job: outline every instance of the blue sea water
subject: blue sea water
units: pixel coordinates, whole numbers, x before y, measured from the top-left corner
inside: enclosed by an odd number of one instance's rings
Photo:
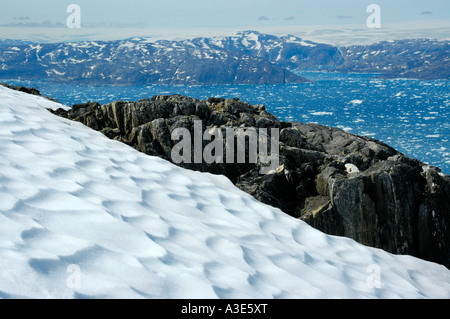
[[[312,83],[273,85],[239,85],[193,86],[142,85],[136,86],[79,85],[39,82],[0,80],[9,84],[33,87],[67,105],[95,101],[103,104],[117,100],[134,101],[162,94],[180,94],[202,99],[213,97],[237,98],[252,104],[264,104],[269,112],[274,113],[281,121],[296,121],[306,123],[312,122],[343,129],[355,134],[368,136],[384,142],[405,154],[431,165],[441,168],[444,173],[450,174],[450,80],[425,81],[406,79],[381,79],[369,74],[339,74],[316,72],[301,72],[301,75],[313,80]]]

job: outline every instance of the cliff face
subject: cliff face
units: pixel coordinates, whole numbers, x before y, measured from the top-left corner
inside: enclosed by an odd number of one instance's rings
[[[450,266],[450,176],[442,174],[438,168],[428,166],[404,155],[374,139],[354,135],[336,128],[331,128],[315,124],[285,123],[266,111],[264,105],[251,105],[236,99],[230,100],[211,98],[204,101],[176,95],[172,96],[158,96],[136,102],[126,102],[118,101],[104,105],[93,103],[74,105],[70,111],[58,110],[56,114],[78,121],[113,138],[128,144],[145,153],[172,160],[171,151],[177,141],[171,139],[172,132],[178,128],[185,128],[194,135],[196,121],[201,121],[201,132],[217,128],[224,132],[229,128],[279,128],[279,166],[268,174],[261,175],[260,171],[264,165],[264,159],[259,154],[256,162],[247,161],[241,164],[213,163],[179,163],[185,168],[225,175],[238,187],[263,202],[279,208],[286,213],[303,220],[325,233],[353,238],[361,243],[394,253],[411,255]],[[245,145],[247,152],[251,147],[249,140]],[[207,146],[204,140],[202,147]]]

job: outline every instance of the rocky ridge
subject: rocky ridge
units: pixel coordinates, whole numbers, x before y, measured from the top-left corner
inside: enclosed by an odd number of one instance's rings
[[[336,128],[293,122],[281,122],[266,110],[264,105],[254,105],[235,99],[212,98],[201,100],[178,95],[155,97],[134,102],[117,101],[103,105],[93,102],[75,105],[68,111],[61,109],[54,112],[58,115],[81,122],[113,139],[121,141],[145,153],[172,161],[171,150],[178,141],[172,139],[172,132],[177,128],[185,128],[194,135],[195,121],[202,121],[202,131],[217,129],[225,132],[227,128],[279,128],[279,166],[268,174],[261,175],[260,171],[266,161],[259,155],[255,163],[247,161],[241,164],[217,163],[179,163],[185,168],[227,176],[236,186],[263,202],[282,209],[285,213],[301,219],[325,233],[353,238],[361,243],[398,254],[407,254],[446,265],[450,268],[450,176],[441,173],[439,169],[410,158],[383,143],[373,139],[352,134]],[[251,146],[248,140],[245,145],[247,152]],[[225,156],[227,148],[224,141]],[[204,148],[208,141],[203,141]]]

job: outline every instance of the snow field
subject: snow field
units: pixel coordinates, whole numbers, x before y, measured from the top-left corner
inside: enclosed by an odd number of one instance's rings
[[[225,177],[185,170],[159,158],[147,156],[121,143],[113,141],[81,124],[54,116],[44,108],[61,107],[45,99],[0,87],[0,297],[5,298],[450,298],[450,271],[442,266],[408,256],[396,256],[380,250],[363,246],[350,239],[326,235],[272,207],[263,204],[236,188]]]

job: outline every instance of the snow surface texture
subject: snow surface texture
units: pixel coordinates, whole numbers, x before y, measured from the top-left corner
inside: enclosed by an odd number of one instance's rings
[[[53,115],[45,109],[61,106],[45,99],[0,87],[0,297],[7,298],[329,298],[450,298],[450,272],[445,267],[408,256],[396,256],[380,250],[363,246],[350,239],[326,235],[272,207],[263,204],[236,188],[224,177],[185,170],[158,158],[146,156],[123,144],[111,140],[79,123],[66,120]]]

